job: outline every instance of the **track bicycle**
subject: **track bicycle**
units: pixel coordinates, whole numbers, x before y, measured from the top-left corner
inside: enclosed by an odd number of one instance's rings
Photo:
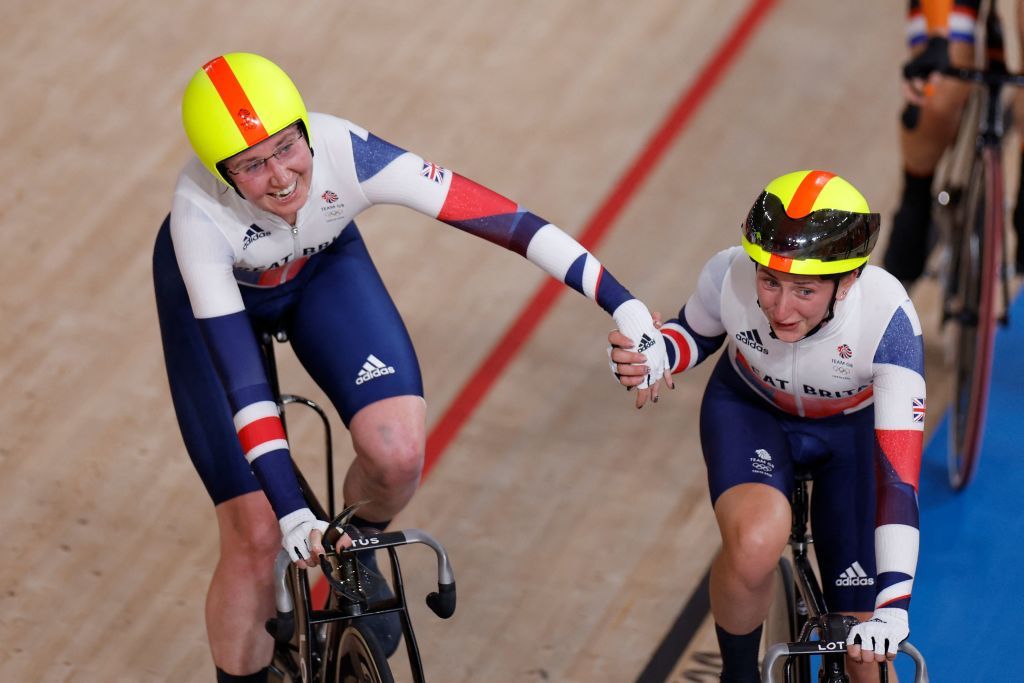
[[[1004,101],[1004,88],[1024,86],[1024,74],[1008,73],[1004,56],[1002,23],[993,2],[989,1],[984,26],[984,50],[979,51],[977,68],[947,68],[942,75],[974,84],[953,145],[946,153],[937,173],[934,212],[938,229],[938,275],[943,298],[942,327],[951,326],[954,381],[948,451],[948,478],[953,490],[964,490],[976,472],[981,449],[991,378],[996,324],[1007,325],[1010,300],[1011,272],[1006,253],[1006,219],[1002,145],[1010,116]],[[919,109],[911,105],[904,110],[903,123],[908,128],[915,127]]]
[[[260,334],[260,344],[267,375],[284,424],[284,408],[291,403],[306,405],[318,415],[325,430],[327,510],[321,503],[296,465],[295,471],[307,503],[317,518],[332,520],[324,538],[326,554],[319,557],[319,570],[330,587],[324,605],[314,604],[309,570],[297,568],[283,549],[275,564],[275,596],[277,615],[265,624],[275,643],[271,672],[272,678],[295,683],[393,683],[394,678],[382,646],[364,622],[365,617],[394,613],[398,615],[409,661],[410,674],[414,683],[423,683],[425,679],[421,660],[408,609],[401,570],[396,549],[403,545],[422,543],[431,548],[437,557],[438,590],[427,595],[426,604],[441,618],[451,618],[456,606],[454,574],[446,551],[431,535],[419,529],[365,534],[348,522],[359,505],[350,506],[336,515],[333,479],[333,451],[329,419],[320,406],[310,399],[280,392],[273,343],[288,341],[285,332]],[[372,573],[359,562],[358,554],[386,550],[390,561],[391,599],[371,601],[368,591],[374,581],[385,581],[384,577]],[[343,532],[349,535],[353,545],[337,553],[333,548]]]
[[[808,488],[812,477],[806,473],[797,473],[791,498],[792,524],[789,545],[793,562],[786,557],[780,558],[776,598],[764,628],[765,640],[768,644],[762,666],[762,683],[772,683],[777,662],[784,657],[783,680],[787,683],[812,683],[811,655],[822,657],[817,677],[818,683],[850,683],[845,668],[847,641],[850,629],[858,623],[856,618],[828,611],[819,581],[808,556],[809,545],[813,542],[808,530],[810,499]],[[920,652],[907,640],[898,649],[915,661],[915,683],[929,683],[926,663]],[[882,662],[879,666],[880,683],[887,683],[889,667]]]

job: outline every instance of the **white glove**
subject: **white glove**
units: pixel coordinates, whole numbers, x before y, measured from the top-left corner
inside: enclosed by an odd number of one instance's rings
[[[312,530],[316,529],[323,533],[328,528],[329,522],[318,520],[308,508],[301,508],[286,515],[278,520],[282,534],[282,546],[288,553],[292,561],[305,560],[310,558],[311,549],[309,537]]]
[[[646,356],[649,373],[644,382],[637,386],[642,389],[651,387],[663,378],[665,372],[669,369],[667,352],[662,334],[655,328],[653,319],[647,307],[638,299],[631,299],[619,305],[612,315],[619,331],[634,342],[636,346],[632,349]],[[614,363],[611,370],[615,372]]]
[[[909,627],[908,612],[901,608],[879,608],[874,611],[871,619],[856,625],[851,629],[847,641],[847,645],[854,645],[856,636],[860,636],[862,650],[873,651],[877,655],[896,654],[900,643],[909,636]]]

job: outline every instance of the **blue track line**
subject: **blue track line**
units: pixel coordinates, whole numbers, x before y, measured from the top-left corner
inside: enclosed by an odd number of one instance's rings
[[[1019,680],[1019,667],[1008,664],[1016,658],[1017,633],[1024,619],[1024,517],[1020,506],[1024,496],[1024,429],[1024,295],[1013,304],[1010,315],[1012,325],[997,332],[992,385],[983,444],[975,478],[962,493],[954,493],[947,484],[946,461],[949,421],[948,412],[926,446],[919,492],[921,508],[921,551],[911,607],[911,640],[926,657],[932,681],[966,683],[977,681]],[[912,681],[912,662],[902,654],[897,660],[900,682]]]

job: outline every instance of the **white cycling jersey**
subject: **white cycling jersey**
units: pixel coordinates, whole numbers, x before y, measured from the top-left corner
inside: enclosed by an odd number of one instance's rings
[[[689,298],[679,317],[665,323],[661,329],[667,341],[672,372],[681,372],[709,357],[726,341],[728,356],[734,370],[764,401],[789,414],[812,419],[849,413],[873,406],[877,462],[877,509],[875,539],[879,591],[875,606],[907,608],[919,546],[917,490],[921,461],[925,408],[925,388],[921,326],[913,305],[901,283],[883,269],[868,265],[842,301],[835,301],[834,318],[808,337],[793,343],[774,338],[768,320],[758,305],[755,265],[740,246],[715,254],[701,271],[696,292]]]
[[[358,214],[376,204],[402,205],[516,252],[599,305],[636,339],[657,339],[662,362],[665,356],[649,312],[579,243],[556,226],[488,188],[377,137],[353,123],[327,114],[309,113],[310,142],[313,153],[309,198],[297,213],[294,225],[256,206],[219,181],[195,157],[188,162],[178,178],[170,218],[170,231],[177,263],[188,294],[190,304],[227,395],[243,452],[261,481],[280,519],[304,506],[296,486],[290,486],[288,445],[254,341],[240,287],[276,287],[294,279],[308,262],[330,246]]]
[[[298,212],[295,226],[255,206],[219,181],[195,157],[184,167],[176,186],[171,214],[171,233],[179,265],[197,319],[211,318],[244,310],[238,285],[272,287],[294,278],[309,257],[327,248],[359,213],[376,204],[393,204],[405,206],[521,253],[556,278],[565,282],[612,313],[619,304],[632,297],[602,269],[600,262],[564,232],[522,208],[514,202],[422,157],[386,142],[348,121],[327,114],[309,113],[314,158],[309,200]]]
[[[859,410],[879,401],[875,424],[923,432],[923,413],[907,409],[915,398],[924,401],[925,383],[919,369],[898,364],[876,365],[875,354],[881,344],[912,343],[922,333],[915,309],[901,284],[884,270],[869,265],[843,301],[835,301],[834,318],[811,336],[794,343],[777,340],[757,302],[754,265],[741,247],[734,247],[713,256],[700,275],[697,291],[685,305],[686,320],[699,337],[714,338],[726,333],[727,352],[734,368],[763,398],[786,412],[804,417],[821,417]],[[696,363],[701,359],[695,342],[686,340],[688,333],[677,323],[667,323],[662,329],[680,352],[674,354],[674,373]],[[911,336],[897,341],[891,328],[895,316],[906,323],[901,332]]]

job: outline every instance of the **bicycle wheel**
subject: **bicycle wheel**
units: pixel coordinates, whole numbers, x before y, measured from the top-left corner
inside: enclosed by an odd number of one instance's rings
[[[773,601],[763,627],[762,636],[762,657],[769,647],[778,643],[798,641],[803,625],[807,618],[806,608],[802,604],[795,582],[793,565],[787,557],[781,557],[775,572]],[[809,665],[805,657],[792,662],[793,669],[791,673],[794,683],[810,683],[811,679]],[[779,673],[777,665],[775,673]]]
[[[956,317],[955,338],[956,359],[954,393],[951,410],[950,439],[948,451],[948,471],[950,484],[956,491],[965,488],[975,473],[980,452],[990,383],[997,316],[996,305],[1000,266],[1002,259],[1004,220],[1002,165],[997,148],[985,147],[975,163],[968,191],[963,224],[954,264],[959,312]]]
[[[323,679],[325,683],[395,683],[386,657],[380,645],[372,635],[363,631],[353,622],[341,628],[337,639],[331,638],[327,658],[327,669]]]
[[[775,575],[775,584],[773,601],[763,628],[763,643],[766,648],[773,644],[781,642],[794,642],[799,635],[799,627],[797,623],[796,594],[792,566],[788,558],[784,557],[779,560]]]

